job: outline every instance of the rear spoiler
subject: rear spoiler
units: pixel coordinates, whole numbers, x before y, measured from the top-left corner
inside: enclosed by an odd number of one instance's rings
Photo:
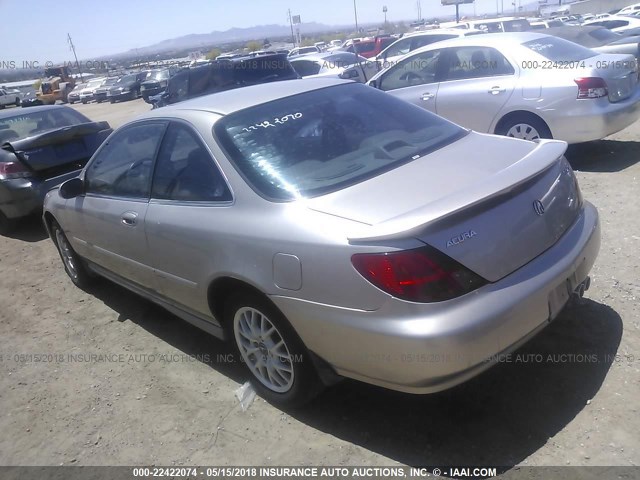
[[[554,165],[564,154],[567,148],[567,143],[563,141],[551,140],[540,140],[537,147],[521,159],[489,180],[454,195],[442,198],[423,207],[403,215],[363,229],[348,236],[349,243],[355,243],[386,240],[405,237],[415,231],[423,229],[430,224],[456,215],[465,210],[510,192],[534,178]],[[504,177],[512,175],[516,171],[521,181],[514,184],[510,183],[505,189]]]
[[[2,144],[2,148],[15,154],[16,152],[31,150],[41,147],[63,143],[78,137],[82,137],[107,130],[111,130],[109,123],[105,121],[99,122],[90,122],[46,131],[36,135],[14,141],[9,141]]]

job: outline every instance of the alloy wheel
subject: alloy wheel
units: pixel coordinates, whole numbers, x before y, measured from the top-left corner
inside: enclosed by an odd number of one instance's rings
[[[234,315],[234,333],[236,342],[243,360],[256,378],[271,391],[279,393],[286,393],[292,388],[294,380],[294,368],[291,354],[281,334],[269,318],[257,309],[250,307],[240,307]]]

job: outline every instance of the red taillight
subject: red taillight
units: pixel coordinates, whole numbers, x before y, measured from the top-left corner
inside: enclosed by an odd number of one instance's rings
[[[4,179],[23,178],[31,176],[31,173],[24,164],[18,161],[11,161],[9,162],[0,162],[0,179]]]
[[[577,78],[574,80],[578,87],[578,99],[592,99],[604,97],[608,96],[608,88],[605,80],[599,77],[587,77],[585,78]]]
[[[395,297],[410,301],[426,303],[448,300],[462,295],[474,290],[487,283],[484,279],[449,257],[431,247],[427,246],[418,249],[395,252],[368,254],[356,254],[352,256],[352,264],[361,275],[375,286]]]

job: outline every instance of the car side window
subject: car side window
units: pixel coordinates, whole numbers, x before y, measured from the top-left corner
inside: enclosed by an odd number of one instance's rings
[[[392,90],[437,82],[439,68],[438,67],[442,50],[432,50],[414,55],[409,58],[403,60],[393,67],[380,79],[379,88],[384,91],[388,91]]]
[[[454,35],[432,35],[428,36],[418,36],[412,40],[410,51],[412,51],[422,47],[436,42],[454,38],[457,36]]]
[[[446,64],[447,68],[442,81],[447,81],[489,77],[505,75],[512,75],[515,73],[513,68],[506,58],[494,48],[470,46],[468,47],[462,47],[450,48],[448,52]]]
[[[384,59],[388,58],[407,54],[411,50],[412,38],[406,38],[397,41],[387,49],[384,55]]]
[[[86,192],[96,194],[132,198],[149,198],[153,160],[155,156],[166,126],[164,122],[155,122],[135,125],[126,127],[113,135],[98,153],[89,166],[85,174]]]
[[[207,149],[192,129],[184,124],[172,123],[169,128],[160,148],[154,175],[151,197],[155,199],[160,199],[181,201],[216,202],[228,201],[232,199],[231,193],[223,176]]]
[[[186,72],[181,72],[175,75],[168,84],[167,91],[170,103],[175,103],[180,101],[186,98],[189,92],[189,71],[184,71]]]

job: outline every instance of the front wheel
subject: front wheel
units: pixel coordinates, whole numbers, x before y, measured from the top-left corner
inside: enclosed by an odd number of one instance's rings
[[[323,387],[308,352],[300,339],[284,316],[264,298],[256,294],[244,293],[231,299],[227,304],[226,313],[227,324],[232,331],[232,341],[240,355],[240,359],[251,375],[251,382],[258,394],[268,401],[283,406],[296,407],[307,403],[320,393]]]
[[[532,141],[543,139],[553,139],[551,131],[544,121],[539,118],[532,115],[517,115],[502,123],[500,127],[496,129],[496,134],[514,138]]]
[[[88,287],[92,282],[93,278],[85,266],[83,261],[72,248],[67,238],[59,224],[53,220],[51,226],[52,236],[61,258],[67,274],[73,283],[79,288],[84,289]]]

